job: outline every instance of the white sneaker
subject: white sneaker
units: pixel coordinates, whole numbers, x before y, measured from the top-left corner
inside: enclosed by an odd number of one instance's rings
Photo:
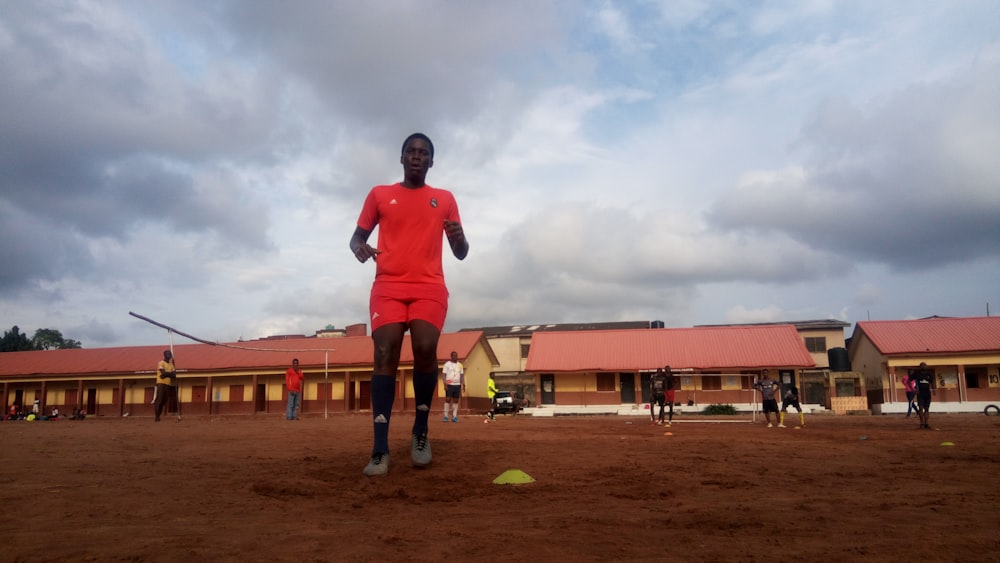
[[[772,423],[768,423],[767,426],[767,428],[771,428],[773,427]]]
[[[432,457],[431,447],[427,439],[427,435],[423,434],[417,435],[415,434],[411,436],[411,458],[412,464],[416,467],[426,467],[431,463]]]
[[[778,427],[779,428],[785,428],[787,427],[783,424],[779,424]]]
[[[388,473],[389,459],[389,453],[377,453],[372,455],[369,462],[363,470],[363,474],[367,476],[383,476]]]

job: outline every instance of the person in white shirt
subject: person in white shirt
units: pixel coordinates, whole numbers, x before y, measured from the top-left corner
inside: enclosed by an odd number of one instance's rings
[[[448,422],[450,417],[451,422],[458,422],[458,412],[461,393],[465,390],[464,371],[464,367],[458,360],[457,352],[451,351],[450,360],[444,363],[442,371],[444,379],[445,387],[444,422]],[[449,411],[451,411],[451,415],[449,418]]]

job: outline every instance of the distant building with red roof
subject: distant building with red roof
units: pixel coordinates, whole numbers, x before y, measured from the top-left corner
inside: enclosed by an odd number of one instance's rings
[[[646,405],[649,399],[649,377],[656,368],[670,365],[680,378],[675,400],[690,404],[752,404],[755,400],[753,382],[767,368],[773,375],[794,383],[804,369],[814,368],[816,364],[794,325],[743,325],[685,328],[669,328],[551,332],[538,332],[533,335],[525,371],[538,377],[540,389],[538,402],[542,405]]]
[[[957,412],[982,411],[986,405],[1000,403],[1000,317],[945,318],[946,316],[915,320],[863,321],[857,323],[849,344],[852,369],[863,374],[873,412],[881,413],[905,413],[907,406],[902,380],[904,375],[924,361],[935,373],[936,390],[930,411]]]
[[[537,345],[551,343],[546,334],[599,332],[637,335],[665,327],[663,321],[640,321],[510,325],[462,329],[482,331],[500,361],[495,375],[500,388],[512,390],[529,399],[532,405],[556,405],[565,412],[574,404],[592,407],[594,402],[616,404],[625,410],[634,405],[647,403],[649,396],[648,381],[660,358],[636,358],[631,342],[625,342],[628,347],[622,351],[633,364],[611,366],[600,359],[578,354],[571,345],[558,353],[546,348],[544,354],[563,353],[578,362],[587,357],[590,364],[575,368],[582,371],[601,372],[602,388],[607,388],[615,377],[615,392],[602,391],[599,397],[595,391],[596,381],[575,383],[579,391],[567,391],[567,385],[575,376],[567,374],[567,364],[554,365],[551,376],[537,370],[543,366],[533,364],[535,370],[527,371],[528,358]],[[675,339],[684,335],[697,343],[693,349],[710,350],[718,329],[737,329],[758,327],[793,326],[798,333],[800,345],[790,338],[776,342],[795,346],[800,353],[802,343],[813,362],[813,366],[780,370],[783,387],[798,385],[803,399],[811,408],[830,408],[832,379],[828,355],[829,350],[842,351],[846,363],[845,330],[851,324],[833,319],[781,322],[696,326],[692,328],[672,328]],[[763,369],[734,364],[767,363],[746,361],[718,362],[705,353],[701,359],[704,365],[699,376],[685,375],[683,397],[698,404],[731,398],[745,408],[752,408],[750,385]],[[581,349],[604,350],[604,336],[580,336],[580,341],[597,340],[600,344],[582,344]],[[769,350],[773,345],[768,342],[755,342],[740,349]],[[864,394],[861,385],[852,389],[840,389],[850,395]],[[838,387],[851,381],[839,373],[836,382]],[[755,328],[746,334],[760,334]],[[620,403],[615,403],[614,394],[618,394]],[[779,331],[787,338],[787,328]],[[742,392],[732,393],[738,385]],[[741,334],[741,329],[729,334]],[[699,342],[705,338],[705,347]],[[606,349],[603,354],[614,353]],[[659,356],[662,350],[651,355]],[[557,388],[558,392],[547,391]]]
[[[286,337],[218,344],[177,344],[174,348],[183,415],[207,415],[283,413],[288,394],[284,386],[284,373],[297,357],[306,376],[302,411],[304,415],[370,410],[370,382],[373,366],[373,345],[371,337],[343,335],[335,337]],[[167,346],[136,346],[130,347],[11,352],[0,353],[0,379],[6,404],[26,405],[39,398],[46,413],[53,406],[66,413],[78,406],[91,416],[151,416],[155,369]],[[485,390],[488,376],[498,362],[481,332],[442,333],[437,353],[440,364],[448,360],[455,350],[463,363],[470,393],[466,399],[467,407],[485,411],[488,406]],[[412,395],[412,353],[408,335],[402,347],[395,410],[411,411],[416,407]]]

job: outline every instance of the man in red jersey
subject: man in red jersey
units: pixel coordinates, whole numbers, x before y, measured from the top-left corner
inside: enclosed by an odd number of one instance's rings
[[[303,387],[304,375],[299,365],[299,361],[296,357],[292,362],[292,366],[285,371],[287,396],[286,415],[286,420],[298,420],[301,403]]]
[[[350,249],[358,261],[364,263],[370,258],[376,262],[376,273],[370,296],[370,316],[374,346],[374,368],[371,385],[374,437],[372,456],[363,471],[366,476],[386,475],[389,461],[388,432],[395,391],[396,376],[404,334],[409,329],[414,359],[413,378],[416,414],[411,437],[411,461],[415,467],[425,467],[431,463],[431,449],[427,439],[428,417],[438,377],[437,346],[447,313],[448,295],[442,268],[443,237],[447,237],[453,255],[462,261],[469,251],[454,196],[448,191],[431,187],[425,183],[427,172],[433,165],[434,147],[429,138],[421,133],[414,133],[404,141],[400,160],[405,178],[397,184],[376,186],[369,191],[350,242]],[[379,229],[377,248],[370,246],[367,240],[377,225]]]

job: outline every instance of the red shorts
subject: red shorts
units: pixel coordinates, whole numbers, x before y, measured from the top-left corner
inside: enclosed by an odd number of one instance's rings
[[[370,319],[372,332],[385,325],[395,323],[405,323],[408,327],[412,320],[418,319],[431,323],[441,331],[446,318],[449,294],[445,285],[428,283],[380,282],[373,283],[370,299]]]
[[[674,403],[675,401],[675,390],[672,389],[665,392],[666,400],[669,403]]]

